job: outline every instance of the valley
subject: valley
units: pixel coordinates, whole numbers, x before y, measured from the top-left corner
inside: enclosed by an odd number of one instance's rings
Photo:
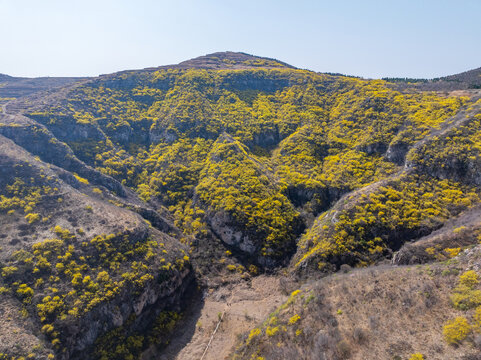
[[[479,359],[481,348],[481,244],[481,91],[479,87],[481,68],[443,78],[429,80],[369,79],[298,69],[281,61],[231,51],[203,56],[173,65],[126,71],[89,78],[16,78],[0,75],[0,312],[0,359],[130,359],[213,359],[397,359]]]

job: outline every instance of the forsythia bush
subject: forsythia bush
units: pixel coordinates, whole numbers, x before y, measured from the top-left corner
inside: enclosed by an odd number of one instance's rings
[[[450,344],[455,344],[459,343],[465,339],[469,335],[471,328],[466,318],[462,317],[457,317],[454,319],[449,321],[444,325],[443,332],[446,341]]]
[[[411,355],[409,360],[423,360],[425,359],[423,355],[420,353],[415,353]]]
[[[458,284],[451,296],[451,299],[454,306],[455,307],[461,310],[465,310],[481,305],[481,290],[475,288],[479,282],[477,272],[470,270],[460,275]]]

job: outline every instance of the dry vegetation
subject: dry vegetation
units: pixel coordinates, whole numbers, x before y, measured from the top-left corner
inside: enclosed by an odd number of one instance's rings
[[[407,360],[417,353],[423,355],[422,359],[478,359],[481,351],[481,337],[478,326],[478,310],[474,310],[481,302],[477,294],[481,288],[473,273],[479,275],[481,267],[481,247],[465,250],[457,257],[444,263],[403,267],[381,266],[364,269],[351,269],[344,267],[343,272],[317,281],[311,282],[292,292],[288,300],[247,334],[233,355],[233,359],[390,359]],[[458,306],[454,294],[467,291],[459,288],[463,283],[463,274],[474,281],[464,280],[472,289],[470,295],[471,306]]]

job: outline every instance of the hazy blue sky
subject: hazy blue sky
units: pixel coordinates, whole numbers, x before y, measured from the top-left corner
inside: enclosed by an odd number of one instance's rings
[[[298,67],[324,72],[337,72],[368,77],[399,76],[416,77],[433,77],[455,73],[481,66],[481,0],[330,0],[245,0],[241,1],[219,0],[130,0],[0,0],[0,72],[18,76],[66,76],[95,75],[126,69],[133,69],[174,63],[211,52],[229,50],[276,58]]]

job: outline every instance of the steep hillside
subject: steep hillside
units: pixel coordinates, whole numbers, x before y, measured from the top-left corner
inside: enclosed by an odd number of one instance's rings
[[[213,230],[228,245],[251,257],[255,265],[273,265],[283,263],[293,247],[295,238],[312,217],[327,209],[345,193],[390,176],[398,171],[409,148],[449,119],[467,102],[468,98],[442,97],[430,93],[412,94],[394,91],[384,82],[325,75],[295,69],[279,64],[279,68],[259,67],[254,63],[260,59],[253,57],[249,60],[227,53],[224,57],[210,56],[190,61],[196,64],[208,64],[200,69],[164,68],[107,75],[75,87],[46,107],[33,105],[35,111],[27,110],[28,116],[45,126],[58,140],[66,143],[80,160],[136,190],[145,201],[159,200],[167,205],[187,233],[196,234],[201,229]],[[243,169],[244,161],[238,159],[230,171],[233,175],[221,175],[210,169],[211,149],[225,133],[238,142],[239,154],[245,154],[254,167],[252,171],[261,182],[257,185],[247,178],[250,170]],[[270,195],[278,200],[265,200],[266,207],[257,201],[250,205],[232,191],[236,188],[252,199],[262,186],[271,188]],[[235,176],[235,183],[209,180],[218,176]],[[194,228],[185,223],[186,211],[195,214]],[[182,152],[180,159],[163,159],[167,152]],[[225,67],[229,58],[234,65],[239,63],[242,59],[242,69]],[[246,237],[238,232],[237,228],[247,226],[251,235]],[[303,212],[305,225],[291,223]],[[222,203],[217,203],[212,196],[223,196]],[[211,70],[215,60],[222,70]],[[201,194],[208,189],[209,199]],[[223,237],[219,232],[221,227],[227,235]],[[290,238],[290,245],[282,243]],[[233,236],[239,240],[226,240]]]
[[[345,266],[343,274],[309,282],[292,291],[288,299],[243,336],[232,355],[231,359],[262,359],[266,360],[283,359],[394,359],[398,360],[441,359],[477,360],[481,352],[481,288],[479,282],[479,274],[481,263],[481,248],[478,244],[474,249],[467,250],[449,261],[430,265],[405,267],[378,266],[367,269],[352,269]]]
[[[142,332],[149,328],[153,318],[163,315],[166,311],[180,311],[178,300],[192,278],[186,249],[174,238],[153,228],[142,218],[108,195],[109,191],[104,187],[92,187],[87,179],[43,162],[1,135],[0,140],[1,178],[0,208],[2,212],[0,219],[2,229],[0,258],[1,274],[0,284],[2,305],[0,353],[43,359],[57,354],[58,358],[81,358],[92,351],[100,353],[114,346],[115,342],[110,341],[106,349],[94,345],[100,336],[108,336],[110,331],[117,330],[116,338]],[[144,346],[142,339],[137,339],[137,352]],[[23,346],[16,347],[21,337]],[[116,329],[121,325],[125,334]]]
[[[331,266],[368,264],[386,254],[396,250],[409,239],[417,239],[442,226],[446,220],[479,203],[478,188],[478,172],[480,156],[475,136],[461,136],[463,132],[475,132],[481,116],[481,100],[449,120],[449,124],[441,125],[440,129],[419,141],[412,144],[404,168],[394,175],[345,196],[330,210],[322,214],[300,240],[298,255],[294,260],[296,268],[304,268],[315,262],[318,268],[332,270]]]
[[[412,264],[444,260],[479,242],[477,218],[480,206],[480,150],[481,92],[467,87],[461,93],[444,86],[434,93],[416,85],[317,73],[296,68],[276,60],[227,51],[208,55],[174,65],[120,72],[87,79],[69,79],[32,82],[32,91],[25,89],[1,100],[0,129],[0,222],[4,230],[0,239],[1,286],[0,299],[9,311],[0,314],[6,330],[1,332],[0,353],[5,357],[59,358],[128,359],[159,355],[172,333],[177,334],[176,323],[189,323],[192,312],[183,312],[194,277],[206,290],[206,303],[226,286],[242,287],[260,273],[288,274],[302,283],[350,267],[366,267],[381,263]],[[12,332],[20,333],[28,346],[24,349],[15,348]],[[240,354],[256,354],[247,340]],[[378,281],[393,283],[393,277],[380,272]],[[446,300],[447,281],[437,295]],[[1,77],[8,86],[21,80]],[[356,348],[354,357],[362,358],[364,350]],[[285,338],[295,343],[296,332]],[[325,351],[326,358],[333,358],[333,350]],[[310,358],[308,353],[298,352],[299,357]],[[388,286],[385,297],[394,292]],[[452,353],[448,347],[443,358]]]

